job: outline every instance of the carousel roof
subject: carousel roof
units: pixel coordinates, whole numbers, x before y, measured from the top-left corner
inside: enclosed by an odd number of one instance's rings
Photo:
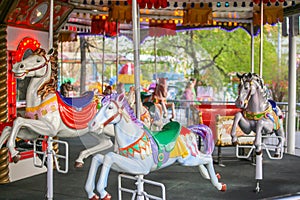
[[[174,34],[175,31],[183,29],[191,29],[207,27],[218,26],[229,29],[233,29],[237,27],[242,27],[250,31],[251,26],[259,28],[260,24],[260,0],[246,0],[242,1],[232,0],[138,0],[140,24],[141,29],[148,29],[150,35],[155,35]],[[118,31],[124,34],[131,34],[132,26],[132,0],[54,0],[54,31],[73,32],[81,34],[104,34],[112,36]],[[0,0],[0,22],[8,25],[41,30],[48,31],[49,23],[49,0],[19,0],[15,1],[7,0]],[[263,23],[274,24],[283,21],[284,17],[300,14],[300,0],[263,0]],[[72,35],[65,35],[66,39]],[[159,31],[160,27],[164,30]]]

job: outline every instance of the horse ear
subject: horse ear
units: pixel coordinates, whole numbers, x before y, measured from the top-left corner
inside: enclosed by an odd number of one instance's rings
[[[47,53],[48,56],[50,56],[54,54],[54,48],[51,48]]]
[[[239,79],[242,79],[243,75],[238,72],[236,74]]]
[[[125,93],[124,92],[120,94],[117,99],[118,102],[123,102],[123,101],[125,98]]]

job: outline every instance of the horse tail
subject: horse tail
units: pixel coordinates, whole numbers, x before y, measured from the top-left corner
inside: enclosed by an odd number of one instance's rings
[[[215,144],[212,131],[211,130],[209,127],[203,124],[200,124],[196,125],[192,125],[188,127],[188,129],[196,134],[201,137],[202,141],[203,141],[204,151],[205,154],[212,154],[212,153],[214,150]]]

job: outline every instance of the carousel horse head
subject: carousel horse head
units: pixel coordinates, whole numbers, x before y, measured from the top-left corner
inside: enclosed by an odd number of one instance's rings
[[[43,77],[47,72],[48,68],[48,64],[50,60],[50,58],[54,53],[54,49],[50,49],[46,55],[46,53],[44,49],[39,48],[31,55],[29,56],[24,60],[14,64],[13,67],[12,71],[14,72],[16,78],[23,79],[26,77]]]
[[[266,89],[264,85],[263,79],[258,75],[254,73],[247,73],[241,74],[237,73],[237,75],[240,80],[239,88],[238,92],[238,96],[235,102],[236,106],[239,108],[240,108],[244,109],[248,107],[249,100],[253,97],[253,95],[259,92],[260,93],[264,94],[266,93]]]
[[[129,120],[133,121],[137,124],[142,127],[143,125],[135,116],[134,112],[127,101],[124,93],[120,94],[114,93],[113,94],[105,96],[102,100],[102,106],[98,112],[95,116],[89,123],[89,129],[92,133],[93,132],[97,130],[103,130],[104,127],[109,124],[115,124],[119,122],[123,118],[128,122]]]

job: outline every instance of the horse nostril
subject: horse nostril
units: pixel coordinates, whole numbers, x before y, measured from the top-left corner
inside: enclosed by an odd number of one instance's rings
[[[92,127],[94,127],[96,123],[95,120],[92,124]]]
[[[20,64],[19,68],[24,68],[24,65],[22,64]]]

